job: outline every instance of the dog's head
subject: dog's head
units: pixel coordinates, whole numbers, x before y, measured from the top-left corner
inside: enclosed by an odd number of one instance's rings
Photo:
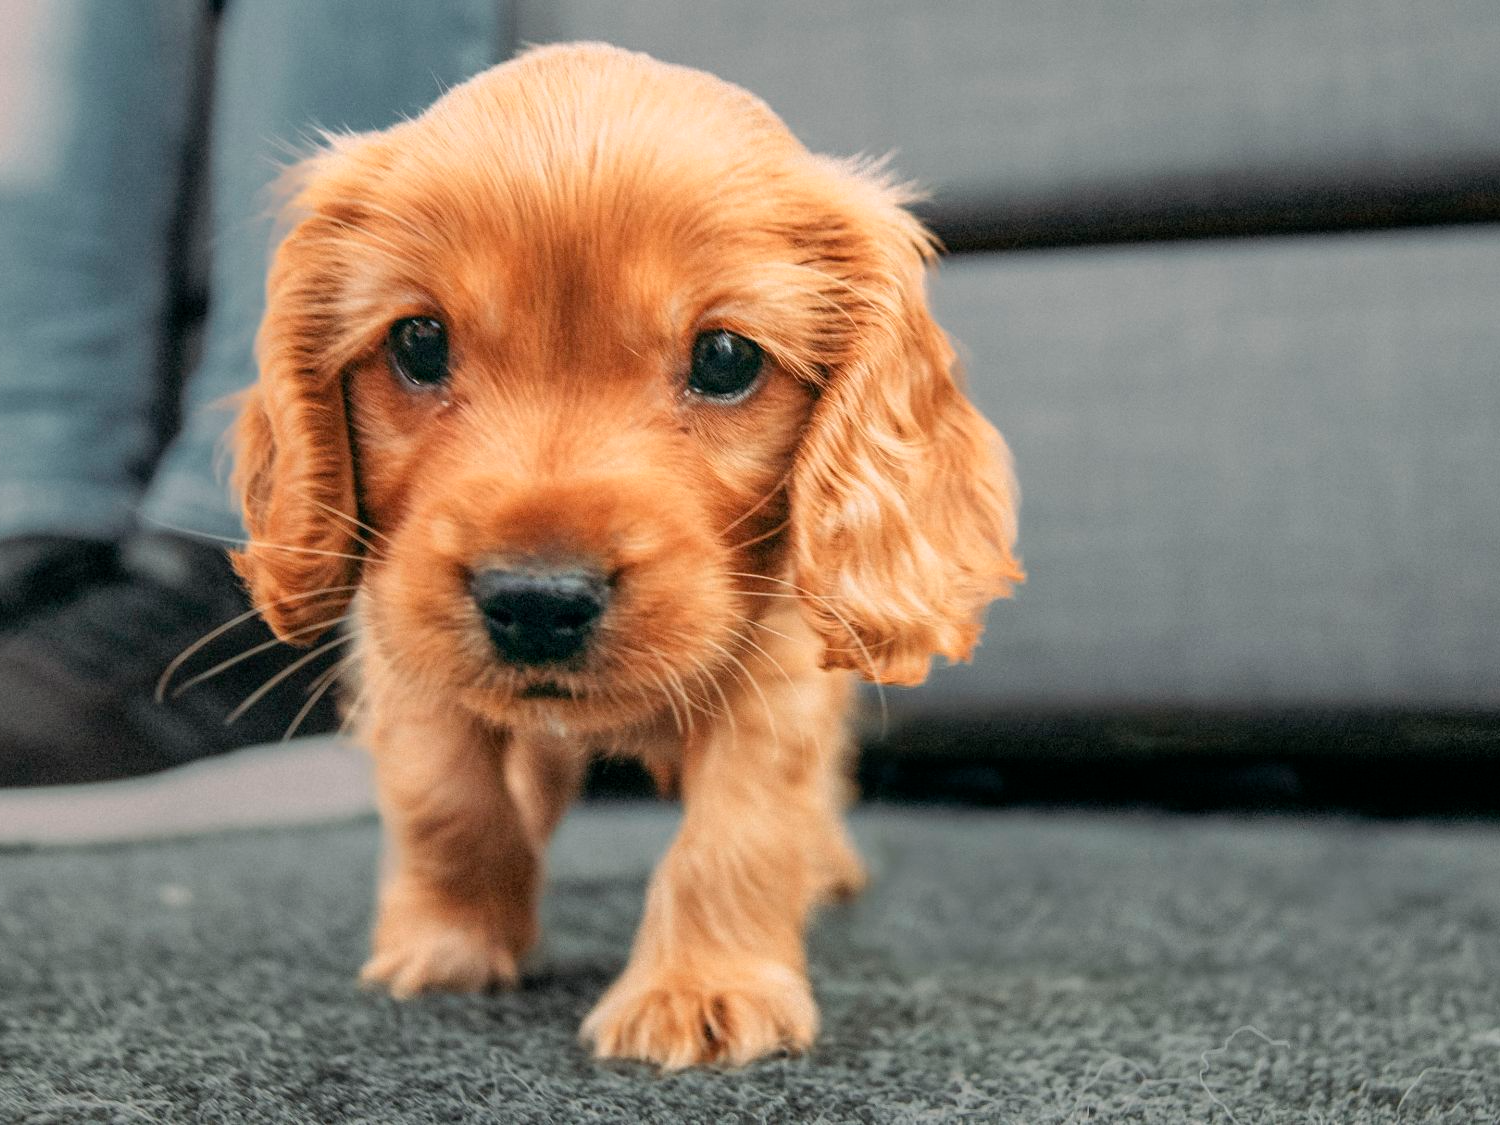
[[[339,139],[303,166],[294,227],[275,256],[259,346],[261,373],[238,422],[236,478],[251,539],[235,563],[279,636],[306,644],[356,586],[365,592],[368,640],[414,679],[448,692],[482,715],[596,728],[656,711],[664,691],[725,668],[749,619],[779,598],[796,598],[823,645],[822,661],[886,682],[919,683],[933,654],[966,658],[986,604],[1022,577],[1012,555],[1016,498],[1005,446],[955,385],[952,349],[927,312],[923,284],[932,244],[896,189],[867,169],[810,155],[761,101],[713,77],[603,46],[538,49],[452,90],[421,117],[381,133]]]

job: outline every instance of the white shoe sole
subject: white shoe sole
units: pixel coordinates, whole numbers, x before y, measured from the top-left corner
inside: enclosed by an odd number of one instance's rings
[[[89,784],[0,790],[0,847],[89,844],[174,837],[233,830],[269,828],[343,820],[371,814],[376,809],[368,754],[342,739],[321,737],[250,747],[139,778]]]

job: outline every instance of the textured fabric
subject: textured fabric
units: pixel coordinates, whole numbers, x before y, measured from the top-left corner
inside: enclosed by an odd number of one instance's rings
[[[1323,237],[958,259],[945,262],[933,286],[938,318],[959,342],[974,398],[1012,442],[1023,492],[1020,547],[1031,576],[1014,601],[992,608],[988,636],[973,665],[939,671],[925,690],[888,693],[893,712],[962,700],[977,706],[1164,704],[1494,708],[1500,704],[1500,583],[1500,229],[1475,227],[1437,233]]]
[[[353,978],[365,947],[377,833],[370,824],[105,849],[0,854],[0,1117],[9,1122],[781,1122],[1210,1122],[1469,1123],[1500,1120],[1500,899],[1495,826],[865,810],[854,821],[876,879],[861,902],[826,912],[813,926],[810,962],[825,1029],[811,1057],[659,1079],[637,1065],[594,1065],[574,1042],[578,1022],[623,962],[650,865],[669,837],[673,817],[662,809],[597,807],[574,811],[554,849],[544,954],[514,995],[423,998],[403,1005],[358,991]]]
[[[1428,169],[1498,168],[1500,155],[1500,6],[1486,0],[1139,0],[1130,3],[1061,5],[1052,0],[844,0],[745,4],[735,0],[666,0],[626,5],[609,0],[518,0],[515,36],[519,43],[595,37],[713,71],[764,96],[812,148],[837,153],[896,153],[896,168],[946,195],[1043,200],[1092,190],[1095,205],[1153,192],[1162,181],[1269,179],[1283,193],[1299,183],[1419,174]]]
[[[164,389],[165,331],[170,301],[169,257],[207,11],[203,0],[120,0],[102,5],[86,0],[21,0],[4,8],[6,33],[0,40],[0,459],[0,537],[45,532],[106,539],[127,529],[157,443],[153,425]]]
[[[445,0],[415,4],[400,0],[228,0],[218,31],[211,143],[211,300],[201,362],[188,380],[182,429],[162,460],[142,507],[147,520],[210,534],[240,535],[241,526],[216,467],[230,414],[225,399],[254,380],[253,338],[263,311],[266,270],[275,237],[277,200],[270,186],[282,168],[317,145],[317,130],[354,131],[384,127],[422,110],[444,90],[498,60],[505,0]]]

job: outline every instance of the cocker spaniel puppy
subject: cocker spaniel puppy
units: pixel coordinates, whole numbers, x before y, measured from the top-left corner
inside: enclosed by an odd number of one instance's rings
[[[542,853],[593,751],[635,755],[685,806],[679,833],[654,874],[629,963],[581,1029],[598,1056],[640,1058],[671,1068],[807,1047],[818,1026],[802,942],[809,911],[819,900],[856,891],[865,877],[842,823],[853,677],[915,685],[935,654],[962,660],[975,645],[984,606],[1023,577],[1012,554],[1017,504],[1006,448],[955,383],[952,349],[925,307],[924,276],[933,245],[898,190],[868,168],[809,154],[760,100],[709,75],[596,44],[536,49],[449,92],[420,117],[375,134],[339,138],[303,166],[293,227],[275,255],[258,347],[261,371],[237,425],[237,482],[251,539],[234,561],[278,636],[306,645],[348,608],[356,640],[359,731],[372,751],[390,851],[365,979],[398,995],[509,984],[536,939]]]

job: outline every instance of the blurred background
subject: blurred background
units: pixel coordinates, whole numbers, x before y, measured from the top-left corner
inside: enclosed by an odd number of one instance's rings
[[[1154,0],[1104,6],[1016,0],[767,2],[483,0],[462,5],[471,24],[461,62],[421,77],[427,91],[529,44],[595,38],[712,71],[761,95],[815,151],[890,155],[893,169],[928,190],[921,212],[948,249],[932,288],[938,318],[958,344],[973,397],[1013,445],[1023,492],[1020,547],[1031,578],[1013,601],[995,606],[977,659],[871,705],[861,777],[868,794],[990,802],[1141,802],[1187,808],[1340,806],[1395,813],[1500,809],[1500,98],[1500,8],[1490,0]],[[222,226],[252,222],[227,213],[205,168],[268,157],[216,148],[214,122],[234,118],[223,91],[274,84],[295,67],[336,74],[402,5],[344,5],[348,35],[316,54],[314,41],[252,35],[254,0],[185,5],[206,15],[183,42],[190,92],[172,213],[164,379],[154,457],[183,422],[178,385],[200,356],[204,317],[216,309]],[[370,127],[327,113],[260,128],[271,152],[304,145],[313,126]],[[22,90],[8,91],[2,160],[18,170],[30,148]],[[594,778],[597,791],[631,792],[641,779],[612,766]],[[403,88],[390,111],[413,112],[422,98]],[[228,71],[219,46],[228,34],[240,45]],[[419,33],[386,48],[399,55],[426,42]]]

